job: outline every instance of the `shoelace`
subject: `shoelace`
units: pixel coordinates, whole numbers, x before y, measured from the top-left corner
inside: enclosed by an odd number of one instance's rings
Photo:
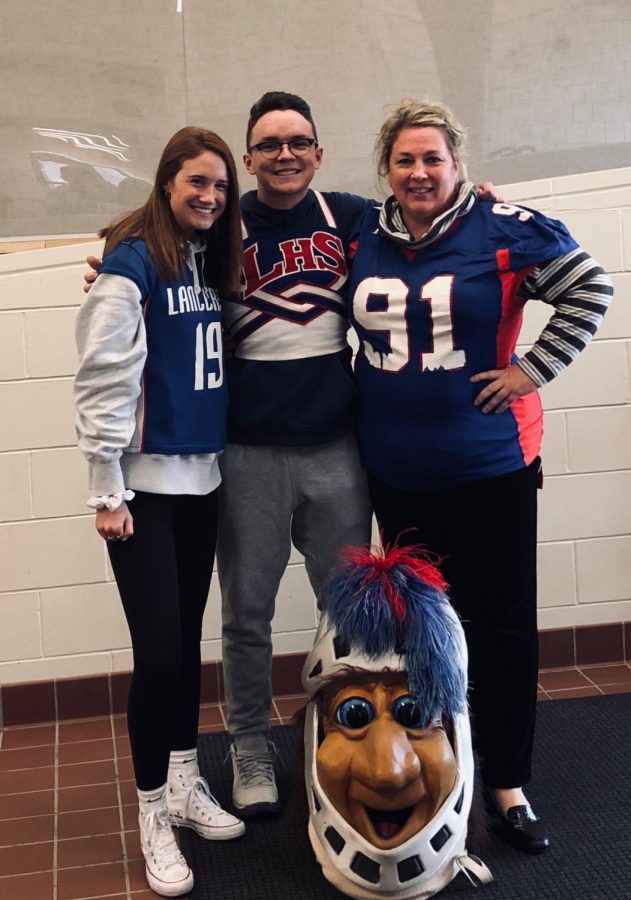
[[[463,872],[474,887],[486,884],[494,880],[492,874],[484,862],[474,855],[466,853],[455,858],[454,861],[459,870]]]
[[[199,776],[191,783],[191,792],[196,801],[195,805],[197,810],[210,821],[218,814],[224,813],[224,811],[210,790],[209,786],[205,778]]]
[[[156,863],[167,868],[172,865],[181,865],[185,862],[175,840],[170,823],[168,811],[165,807],[157,811],[149,813],[144,820],[143,828],[151,854]]]
[[[276,748],[270,743],[271,753],[256,755],[240,756],[235,753],[239,773],[243,781],[248,785],[265,784],[274,778],[274,767],[273,762],[276,752]]]

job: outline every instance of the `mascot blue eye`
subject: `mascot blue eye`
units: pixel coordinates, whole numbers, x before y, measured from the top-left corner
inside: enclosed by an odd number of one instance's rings
[[[350,729],[359,729],[364,727],[374,720],[374,709],[369,701],[360,697],[352,697],[342,703],[337,709],[336,718],[339,724]]]
[[[425,726],[420,708],[411,695],[405,695],[397,698],[392,708],[392,714],[394,719],[405,728],[421,728]]]

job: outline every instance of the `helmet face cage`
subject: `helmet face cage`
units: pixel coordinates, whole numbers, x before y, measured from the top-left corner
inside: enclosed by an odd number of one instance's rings
[[[452,720],[457,775],[454,787],[435,815],[418,833],[396,848],[384,850],[373,845],[353,828],[330,801],[320,784],[317,768],[320,717],[314,697],[326,680],[350,667],[368,672],[406,671],[405,657],[395,653],[369,659],[356,649],[341,645],[325,613],[322,617],[313,646],[303,669],[303,685],[310,698],[305,725],[305,778],[309,807],[309,831],[313,847],[328,880],[351,896],[364,897],[412,898],[429,896],[440,890],[454,878],[458,871],[457,858],[466,855],[465,843],[473,790],[473,758],[469,720],[467,713],[455,715]],[[466,672],[467,654],[461,625],[450,607],[450,613],[456,621],[459,645],[448,650],[459,655],[462,666]]]
[[[312,701],[308,707],[305,725],[305,779],[308,795],[310,827],[317,836],[316,855],[325,854],[327,863],[340,873],[343,879],[361,890],[352,896],[378,896],[382,894],[395,898],[428,896],[448,884],[457,873],[456,858],[466,853],[465,842],[473,788],[473,760],[468,716],[460,715],[454,718],[454,750],[457,766],[457,775],[454,787],[436,814],[418,833],[396,848],[385,850],[373,846],[346,821],[327,797],[319,782],[316,757],[319,743],[319,715],[316,702]],[[328,866],[320,859],[326,875]]]
[[[339,639],[333,626],[329,622],[328,617],[325,612],[321,618],[312,649],[307,658],[302,671],[302,685],[311,700],[325,681],[349,668],[356,668],[368,671],[380,672],[387,668],[396,672],[405,672],[405,657],[396,653],[381,656],[374,660],[369,660],[362,653],[347,645]]]

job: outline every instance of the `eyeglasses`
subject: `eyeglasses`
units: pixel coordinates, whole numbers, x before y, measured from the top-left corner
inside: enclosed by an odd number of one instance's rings
[[[302,157],[308,154],[312,146],[317,145],[317,140],[309,138],[297,137],[286,141],[268,140],[260,142],[250,147],[248,153],[256,149],[265,158],[270,159],[274,159],[278,157],[282,151],[282,147],[287,147],[292,154],[297,157]]]

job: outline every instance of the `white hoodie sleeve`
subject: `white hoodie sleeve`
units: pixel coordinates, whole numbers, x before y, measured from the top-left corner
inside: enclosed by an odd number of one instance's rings
[[[147,353],[146,336],[139,287],[131,280],[120,275],[103,274],[98,276],[79,311],[75,331],[79,357],[79,365],[74,386],[76,413],[75,421],[79,447],[90,464],[89,486],[91,491],[101,495],[110,495],[125,490],[120,463],[121,454],[130,444],[136,426],[136,409],[141,390],[141,379]]]

